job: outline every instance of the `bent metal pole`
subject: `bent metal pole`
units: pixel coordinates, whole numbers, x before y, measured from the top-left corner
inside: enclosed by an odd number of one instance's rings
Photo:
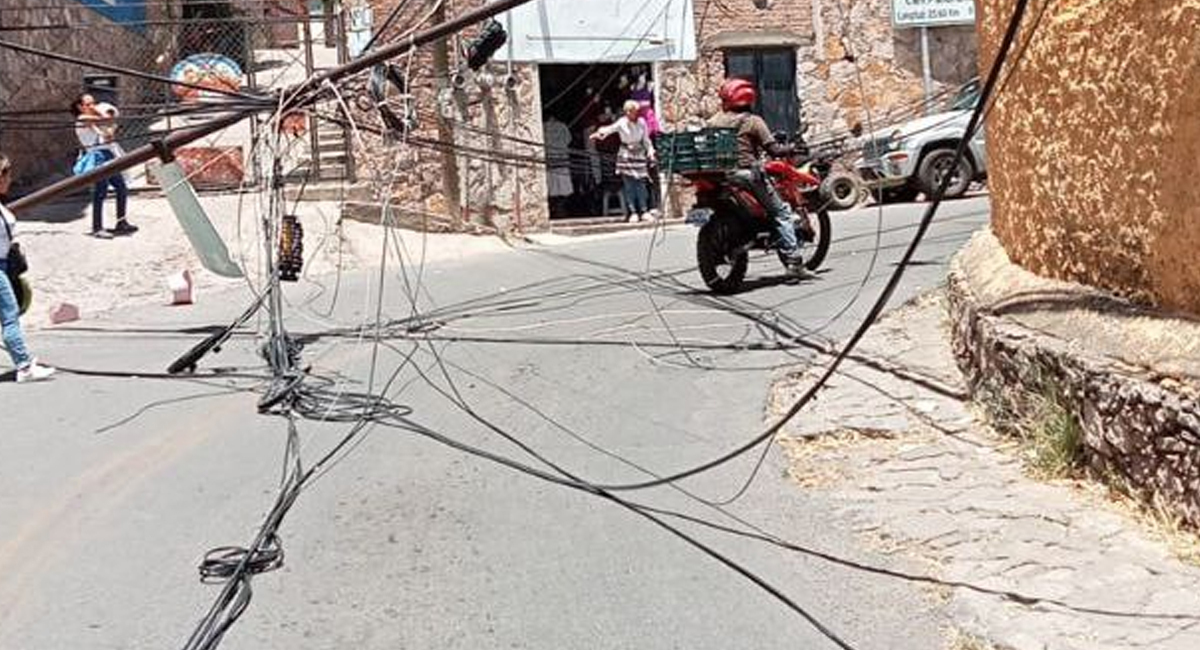
[[[26,210],[158,157],[161,148],[171,151],[224,129],[264,110],[274,110],[276,105],[264,108],[242,109],[193,128],[170,133],[157,142],[139,147],[89,172],[59,181],[17,200],[6,206],[16,213]],[[284,110],[300,108],[300,99],[327,82],[331,83],[374,66],[387,60],[451,35],[469,26],[525,4],[532,0],[497,0],[475,10],[415,34],[410,37],[365,54],[360,58],[316,75],[290,89],[284,91],[283,97],[293,98],[282,106]]]

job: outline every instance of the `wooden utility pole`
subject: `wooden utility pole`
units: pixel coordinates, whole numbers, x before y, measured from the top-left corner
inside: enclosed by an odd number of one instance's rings
[[[450,106],[438,106],[437,115],[438,140],[446,146],[446,150],[441,153],[442,159],[443,194],[448,215],[456,226],[463,226],[460,181],[457,157],[454,147],[456,143],[454,129],[444,113]],[[451,88],[450,73],[449,38],[442,38],[432,44],[433,72],[437,85],[439,101],[445,98],[443,92]],[[432,21],[438,25],[445,21],[445,2],[439,2]]]

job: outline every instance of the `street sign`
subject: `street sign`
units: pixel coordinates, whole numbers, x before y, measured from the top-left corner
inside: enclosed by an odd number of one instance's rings
[[[976,15],[974,0],[893,0],[892,5],[893,24],[897,27],[924,27],[951,25],[974,24]]]

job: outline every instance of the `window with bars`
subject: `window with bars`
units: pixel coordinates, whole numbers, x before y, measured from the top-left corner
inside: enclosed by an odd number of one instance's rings
[[[800,131],[800,108],[797,89],[796,70],[796,53],[794,49],[781,48],[733,49],[725,51],[725,76],[743,78],[755,83],[758,91],[754,111],[763,117],[773,133],[783,131],[794,138]]]

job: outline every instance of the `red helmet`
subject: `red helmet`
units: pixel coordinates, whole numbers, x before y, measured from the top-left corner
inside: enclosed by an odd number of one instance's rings
[[[719,94],[724,110],[729,110],[752,107],[755,103],[757,94],[754,84],[744,79],[733,78],[725,80],[720,89]]]

